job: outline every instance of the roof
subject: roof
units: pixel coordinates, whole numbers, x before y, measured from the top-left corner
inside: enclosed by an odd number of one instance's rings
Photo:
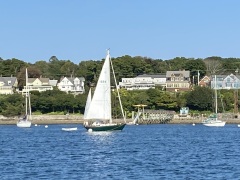
[[[143,78],[141,77],[145,77],[158,78],[166,78],[166,75],[164,74],[141,74],[143,75],[138,75],[137,78],[139,77]]]
[[[13,86],[14,84],[17,80],[17,78],[15,77],[0,77],[0,82],[3,82],[4,84],[4,86]]]
[[[53,86],[57,86],[58,80],[49,80],[49,85]]]
[[[229,76],[233,78],[236,77],[239,79],[240,79],[240,75],[236,75],[232,74],[224,75],[225,74],[221,75],[214,75],[210,76],[210,78],[212,81],[215,76],[217,77],[215,78],[223,78],[224,79]]]
[[[184,71],[186,70],[182,71],[167,71],[166,73],[166,77],[171,77],[172,74],[178,75],[176,74],[181,74],[185,77],[189,77],[190,75],[190,71]]]
[[[28,78],[28,83],[32,83],[37,79],[38,79],[43,83],[49,83],[49,78]]]
[[[69,80],[70,82],[74,84],[73,81],[74,83],[74,79],[77,78],[81,81],[85,81],[85,78],[83,77],[73,77],[75,78],[70,77],[62,77],[60,80],[60,82],[65,78]]]

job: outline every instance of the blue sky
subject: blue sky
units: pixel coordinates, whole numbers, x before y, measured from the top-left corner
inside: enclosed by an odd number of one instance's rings
[[[106,49],[110,47],[111,57],[120,57],[125,55],[149,57],[155,59],[161,59],[166,60],[176,57],[199,58],[205,58],[210,56],[231,57],[240,57],[240,13],[239,9],[240,5],[240,0],[127,0],[41,0],[37,1],[33,0],[0,0],[0,56],[4,59],[16,58],[24,61],[33,63],[40,60],[48,61],[51,56],[56,56],[61,60],[70,60],[77,64],[82,60],[99,60],[105,57]]]

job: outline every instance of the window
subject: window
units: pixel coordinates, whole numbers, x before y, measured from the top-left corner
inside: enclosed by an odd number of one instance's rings
[[[227,82],[226,85],[226,87],[231,87],[231,83]]]

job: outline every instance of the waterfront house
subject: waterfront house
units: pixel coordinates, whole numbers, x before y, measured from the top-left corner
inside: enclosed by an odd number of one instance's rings
[[[27,87],[29,91],[36,91],[41,92],[49,90],[53,90],[53,86],[56,86],[57,82],[57,80],[51,80],[48,78],[28,78],[28,80]],[[22,91],[22,93],[25,93],[26,91],[26,87],[25,85]]]
[[[229,74],[231,75],[216,75],[216,83],[215,80],[215,75],[213,76],[211,76],[211,87],[213,90],[216,86],[217,89],[240,89],[240,76],[237,76],[233,74]]]
[[[166,91],[176,92],[183,91],[187,91],[191,90],[190,72],[191,71],[187,71],[183,70],[184,71],[167,71],[166,74]]]
[[[16,89],[17,85],[18,87],[18,82],[16,77],[0,77],[0,94],[13,94]]]
[[[61,91],[65,91],[67,93],[77,93],[81,94],[85,92],[84,85],[85,79],[82,77],[74,77],[76,78],[68,77],[63,77],[59,80],[61,81],[57,84],[59,90]]]
[[[156,86],[160,86],[165,87],[166,79],[166,75],[158,74],[145,74],[132,78],[122,78],[122,81],[118,83],[120,88],[124,88],[128,90],[146,90],[151,88],[155,88]]]

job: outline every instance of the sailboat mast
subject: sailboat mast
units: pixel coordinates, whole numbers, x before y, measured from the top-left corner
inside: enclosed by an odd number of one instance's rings
[[[215,112],[217,115],[217,109],[218,105],[217,102],[217,87],[216,74],[215,76]]]
[[[26,117],[28,113],[28,94],[29,96],[28,92],[29,94],[28,89],[28,85],[27,87],[28,80],[28,76],[27,67],[26,70],[26,87],[25,100],[25,107],[26,111],[25,109],[26,113]]]
[[[112,123],[112,110],[111,95],[111,88],[110,73],[110,52],[108,48],[107,53],[107,59],[105,60],[109,61],[106,63],[108,63],[109,73],[107,79],[109,80],[107,82],[110,84],[108,86],[109,90],[110,94],[109,92],[110,108],[109,109],[110,113],[109,111],[110,117],[109,122]]]
[[[28,99],[29,105],[28,103],[29,111],[29,117],[31,121],[32,118],[31,105],[30,95],[29,88],[28,86]]]
[[[119,101],[122,114],[123,117],[125,122],[126,122],[126,119],[124,113],[122,104],[121,99],[119,92],[119,90],[117,84],[116,78],[113,66],[111,59],[110,57],[110,62],[113,73],[113,74],[115,85],[116,88]]]

